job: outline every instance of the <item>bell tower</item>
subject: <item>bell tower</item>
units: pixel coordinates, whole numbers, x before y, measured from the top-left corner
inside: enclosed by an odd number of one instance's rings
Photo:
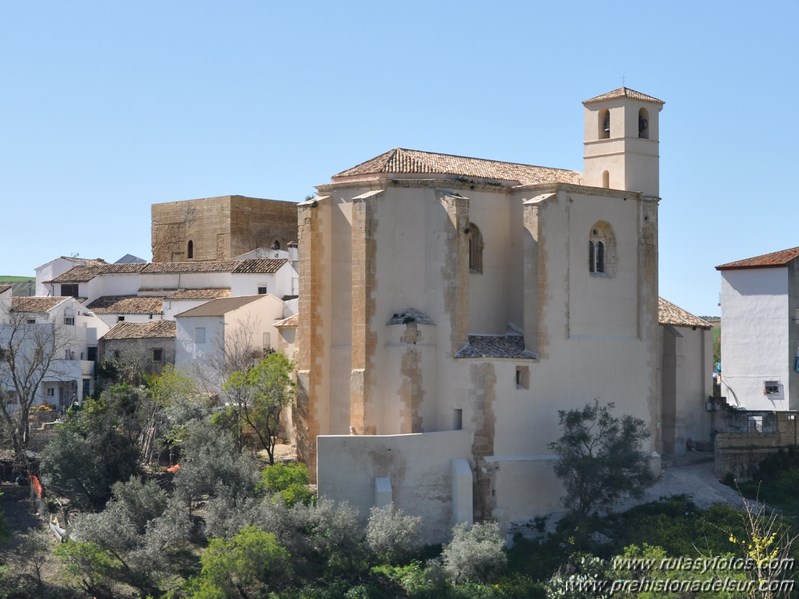
[[[584,101],[584,185],[640,192],[648,196],[659,197],[659,113],[664,105],[663,101],[628,88],[623,87]]]

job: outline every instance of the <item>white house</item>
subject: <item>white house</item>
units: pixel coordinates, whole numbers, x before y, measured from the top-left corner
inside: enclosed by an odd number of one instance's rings
[[[109,329],[102,320],[88,312],[83,305],[72,297],[11,297],[10,288],[0,291],[0,348],[6,356],[16,352],[14,363],[18,373],[23,372],[35,378],[41,375],[41,383],[38,389],[36,403],[47,403],[63,410],[74,402],[93,392],[94,366],[99,338]],[[2,367],[1,382],[7,390],[14,388],[9,379],[10,372],[7,365]]]
[[[721,344],[722,366],[722,392],[730,405],[752,411],[783,411],[799,409],[799,274],[797,270],[799,248],[793,248],[724,264],[715,267],[721,274],[721,309],[722,327]]]
[[[176,341],[175,368],[197,371],[212,390],[218,391],[223,374],[220,365],[231,359],[239,359],[243,352],[254,357],[264,350],[277,348],[278,332],[274,325],[283,319],[283,301],[270,294],[216,299],[176,315]]]

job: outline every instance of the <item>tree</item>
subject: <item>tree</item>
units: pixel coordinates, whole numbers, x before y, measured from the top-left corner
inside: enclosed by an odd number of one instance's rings
[[[195,421],[188,425],[185,438],[181,445],[181,466],[174,478],[176,494],[188,502],[190,507],[195,499],[202,496],[214,497],[222,495],[233,500],[239,497],[254,496],[258,477],[258,468],[255,460],[251,455],[239,453],[229,433],[219,430],[207,422]]]
[[[507,561],[505,550],[505,543],[498,524],[493,522],[471,524],[459,523],[453,529],[453,539],[443,550],[442,555],[445,571],[455,583],[470,581],[488,581],[495,577],[505,566]]]
[[[54,437],[41,452],[41,468],[43,481],[47,487],[70,500],[71,506],[95,511],[101,509],[111,496],[112,485],[116,482],[127,480],[138,471],[139,452],[137,446],[140,428],[136,417],[137,395],[128,388],[115,387],[104,392],[100,399],[86,401],[81,409],[70,414],[65,422],[56,427]]]
[[[386,563],[397,564],[402,563],[421,547],[420,531],[422,523],[421,516],[413,516],[406,514],[392,504],[381,507],[371,507],[366,532],[366,540],[369,547],[378,559]]]
[[[113,488],[113,497],[101,513],[77,515],[70,529],[70,537],[82,543],[89,543],[105,554],[106,559],[99,562],[104,567],[109,564],[112,569],[105,571],[105,576],[133,585],[146,594],[154,592],[158,587],[157,580],[165,574],[171,574],[171,554],[182,546],[187,539],[191,530],[191,523],[186,510],[178,501],[169,498],[167,494],[155,481],[134,478],[124,483],[116,483]]]
[[[314,500],[314,494],[308,487],[310,480],[308,469],[304,464],[296,462],[285,464],[280,463],[271,465],[262,471],[260,481],[257,486],[257,490],[263,494],[278,494],[287,506],[291,507],[299,502],[308,505]]]
[[[294,366],[292,362],[281,353],[273,352],[245,371],[234,371],[225,383],[223,389],[240,423],[242,430],[246,425],[253,430],[262,446],[267,452],[270,464],[274,464],[274,450],[281,423],[280,419],[283,409],[291,403],[294,392],[294,384],[291,376]]]
[[[195,599],[213,599],[225,597],[268,597],[270,593],[285,587],[291,578],[291,557],[288,551],[280,544],[272,533],[262,531],[255,527],[245,527],[233,538],[228,540],[219,538],[211,539],[208,547],[201,556],[202,570],[193,595]]]
[[[30,314],[10,310],[5,323],[0,325],[0,413],[5,422],[12,446],[16,470],[27,473],[29,469],[28,448],[30,440],[29,418],[31,409],[36,401],[41,384],[45,377],[66,377],[65,367],[60,359],[71,346],[69,337],[65,334],[64,326],[53,322],[30,322]]]
[[[607,506],[623,496],[640,496],[644,488],[654,480],[647,455],[641,448],[641,443],[650,435],[643,420],[626,415],[619,418],[612,415],[613,402],[603,406],[595,400],[581,408],[558,412],[562,435],[559,440],[549,444],[549,448],[557,455],[558,460],[554,468],[556,475],[561,479],[566,491],[563,501],[564,506],[579,518],[583,518],[596,508]]]

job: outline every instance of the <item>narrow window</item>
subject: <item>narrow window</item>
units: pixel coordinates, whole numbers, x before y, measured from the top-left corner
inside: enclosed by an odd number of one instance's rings
[[[94,347],[88,347],[87,350],[87,357],[88,361],[97,361],[97,355],[98,349],[95,345]]]
[[[161,348],[153,348],[152,352],[153,358],[153,362],[158,363],[162,362],[163,360],[163,349]]]
[[[453,409],[453,430],[462,430],[462,409]]]
[[[195,330],[195,340],[194,338],[196,344],[205,344],[206,340],[206,327],[196,327]]]
[[[263,349],[270,349],[271,347],[271,333],[267,332],[263,332]]]
[[[644,108],[639,109],[638,126],[638,138],[649,139],[649,118],[648,111]]]
[[[194,245],[192,240],[189,240],[187,246],[187,258],[189,259],[193,259],[194,257]]]
[[[479,273],[483,273],[483,239],[479,229],[474,223],[470,223],[467,229],[467,233],[469,242],[469,268],[471,272]]]
[[[601,241],[597,241],[596,244],[595,254],[596,266],[596,273],[604,273],[605,271],[604,243]]]
[[[606,221],[598,221],[592,228],[589,236],[588,251],[589,272],[598,275],[603,275],[607,277],[613,277],[615,274],[617,259],[616,255],[615,238],[612,227]]]
[[[603,171],[602,178],[602,182],[603,188],[609,189],[610,188],[609,181],[609,171],[605,170],[607,171]]]
[[[599,123],[598,138],[601,139],[606,139],[610,137],[610,113],[608,109],[603,109],[599,112],[599,116],[598,125]]]
[[[529,389],[529,366],[516,366],[516,389]]]

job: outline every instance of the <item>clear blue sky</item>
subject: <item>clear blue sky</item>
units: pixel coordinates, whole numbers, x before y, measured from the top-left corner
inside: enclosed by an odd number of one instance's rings
[[[396,146],[582,170],[582,101],[623,84],[666,101],[661,120],[660,289],[663,296],[697,314],[718,314],[719,279],[715,264],[799,245],[799,220],[793,211],[799,128],[796,114],[799,2],[507,2],[433,1],[377,2],[160,1],[113,2],[0,0],[0,184],[3,229],[0,274],[32,275],[35,267],[57,256],[73,254],[115,260],[128,252],[150,260],[150,204],[161,202],[230,194],[300,201],[333,174]]]

